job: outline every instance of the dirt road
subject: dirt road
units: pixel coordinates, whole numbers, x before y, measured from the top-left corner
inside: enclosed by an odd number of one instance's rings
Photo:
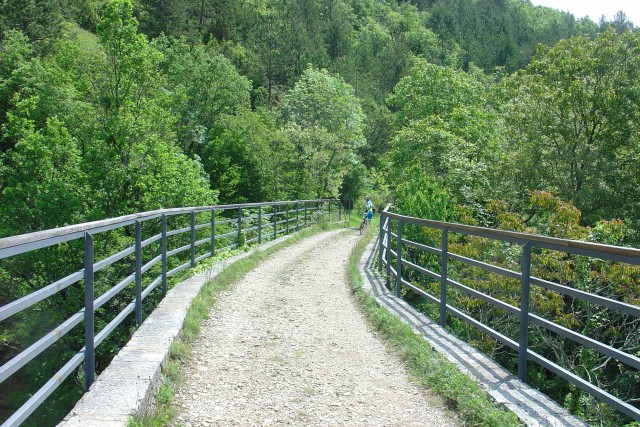
[[[249,274],[231,290],[221,295],[207,320],[203,323],[201,336],[194,344],[194,357],[183,371],[184,383],[176,393],[175,400],[180,409],[175,426],[270,426],[283,425],[306,426],[430,426],[446,427],[458,425],[443,410],[438,400],[428,396],[410,382],[400,362],[386,351],[384,345],[369,328],[364,318],[357,308],[348,287],[346,275],[347,258],[360,236],[356,230],[322,232],[281,251]]]

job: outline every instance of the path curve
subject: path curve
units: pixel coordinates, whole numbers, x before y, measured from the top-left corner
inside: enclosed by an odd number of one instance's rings
[[[401,363],[387,352],[383,343],[370,331],[349,290],[346,274],[347,258],[360,236],[353,230],[335,230],[318,234],[277,252],[251,272],[231,290],[222,294],[202,327],[201,335],[193,345],[193,359],[183,368],[184,382],[176,392],[174,401],[179,408],[174,426],[274,426],[278,425],[317,426],[345,425],[352,426],[428,426],[448,427],[458,425],[443,410],[438,400],[430,397],[409,381]]]

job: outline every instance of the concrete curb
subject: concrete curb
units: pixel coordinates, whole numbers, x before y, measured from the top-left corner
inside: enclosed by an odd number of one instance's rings
[[[131,416],[150,410],[154,405],[154,395],[164,380],[161,369],[168,357],[171,345],[181,332],[184,320],[192,301],[205,283],[220,274],[225,268],[257,251],[262,251],[289,238],[290,234],[259,246],[247,252],[216,263],[206,272],[196,274],[192,277],[174,286],[134,334],[129,342],[116,356],[71,411],[59,425],[65,427],[126,427]]]
[[[385,287],[385,278],[373,270],[378,239],[376,237],[367,247],[360,261],[360,270],[363,276],[363,288],[374,296],[379,303],[407,323],[425,338],[434,349],[485,388],[497,404],[504,406],[516,414],[525,425],[532,427],[589,427],[585,423],[575,417],[548,397],[524,383],[504,368],[466,343],[451,335],[436,323],[424,316],[403,300],[398,298]]]

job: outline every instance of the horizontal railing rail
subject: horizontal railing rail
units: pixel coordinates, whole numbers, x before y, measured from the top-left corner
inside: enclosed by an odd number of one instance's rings
[[[439,322],[442,327],[447,327],[447,314],[452,315],[474,327],[518,353],[518,377],[526,382],[527,361],[535,362],[562,378],[636,421],[640,420],[640,410],[637,406],[637,399],[628,402],[612,394],[529,348],[529,327],[533,325],[554,333],[636,370],[640,370],[640,356],[599,341],[530,312],[531,285],[582,301],[597,305],[636,318],[640,318],[640,307],[531,275],[532,250],[549,250],[603,260],[613,263],[640,265],[640,249],[622,247],[471,226],[423,219],[392,213],[388,207],[381,214],[379,234],[378,263],[380,271],[386,273],[388,288],[395,288],[396,296],[402,298],[402,288],[408,289],[439,306]],[[450,233],[496,240],[521,246],[520,272],[448,251]],[[472,284],[466,285],[449,277],[449,261],[454,261],[495,274],[520,281],[519,307],[473,288]],[[489,305],[517,318],[519,323],[519,334],[517,342],[447,302],[447,292],[450,288]],[[403,238],[403,228],[409,225],[430,229],[440,230],[440,248]],[[439,271],[434,271],[427,266],[415,264],[405,254],[406,248],[439,256]],[[407,278],[410,272],[416,277],[425,276],[439,282],[439,295],[434,295]]]
[[[76,263],[85,266],[37,290],[0,307],[0,322],[10,319],[63,291],[67,290],[84,281],[84,306],[35,342],[11,357],[0,366],[0,385],[42,354],[77,326],[84,322],[84,344],[49,380],[2,423],[2,427],[20,425],[55,391],[66,378],[84,363],[84,385],[87,390],[94,381],[96,356],[94,349],[131,315],[135,315],[135,325],[139,326],[143,320],[143,302],[156,288],[161,287],[161,298],[166,295],[169,278],[220,252],[251,243],[259,244],[322,220],[342,220],[342,207],[336,199],[318,199],[164,209],[64,227],[0,239],[0,268],[4,261],[73,241],[83,242]],[[132,240],[131,245],[97,259],[94,238],[111,231],[118,231]],[[116,283],[108,284],[108,290],[96,296],[94,284],[96,273],[123,261],[130,273]],[[95,331],[97,310],[131,287],[133,291],[133,299],[111,319],[101,319],[102,329]],[[169,219],[175,220],[174,229],[170,229]],[[153,234],[143,238],[145,231]],[[0,323],[0,331],[7,327]]]

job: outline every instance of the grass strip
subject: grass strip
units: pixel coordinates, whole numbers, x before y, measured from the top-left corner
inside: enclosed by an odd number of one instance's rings
[[[162,427],[170,424],[177,414],[177,410],[173,402],[174,389],[180,384],[182,379],[180,367],[190,359],[192,350],[191,345],[200,334],[200,325],[208,316],[209,309],[214,305],[220,293],[229,289],[264,260],[268,259],[273,253],[296,243],[319,232],[337,228],[344,228],[346,224],[334,224],[320,223],[292,234],[285,240],[263,250],[257,250],[247,257],[237,261],[223,270],[219,275],[203,284],[198,295],[194,298],[186,315],[181,336],[173,342],[170,351],[169,360],[163,365],[162,369],[165,380],[155,395],[156,405],[151,411],[133,416],[128,421],[128,427]]]
[[[366,236],[356,244],[349,259],[348,276],[351,288],[363,312],[370,323],[385,341],[390,349],[403,361],[409,374],[424,388],[432,391],[445,398],[451,409],[458,415],[466,427],[511,427],[524,425],[514,413],[497,406],[483,388],[433,349],[424,338],[396,316],[378,304],[374,297],[362,288],[363,280],[359,266],[359,262],[374,233],[375,227],[369,227]]]

